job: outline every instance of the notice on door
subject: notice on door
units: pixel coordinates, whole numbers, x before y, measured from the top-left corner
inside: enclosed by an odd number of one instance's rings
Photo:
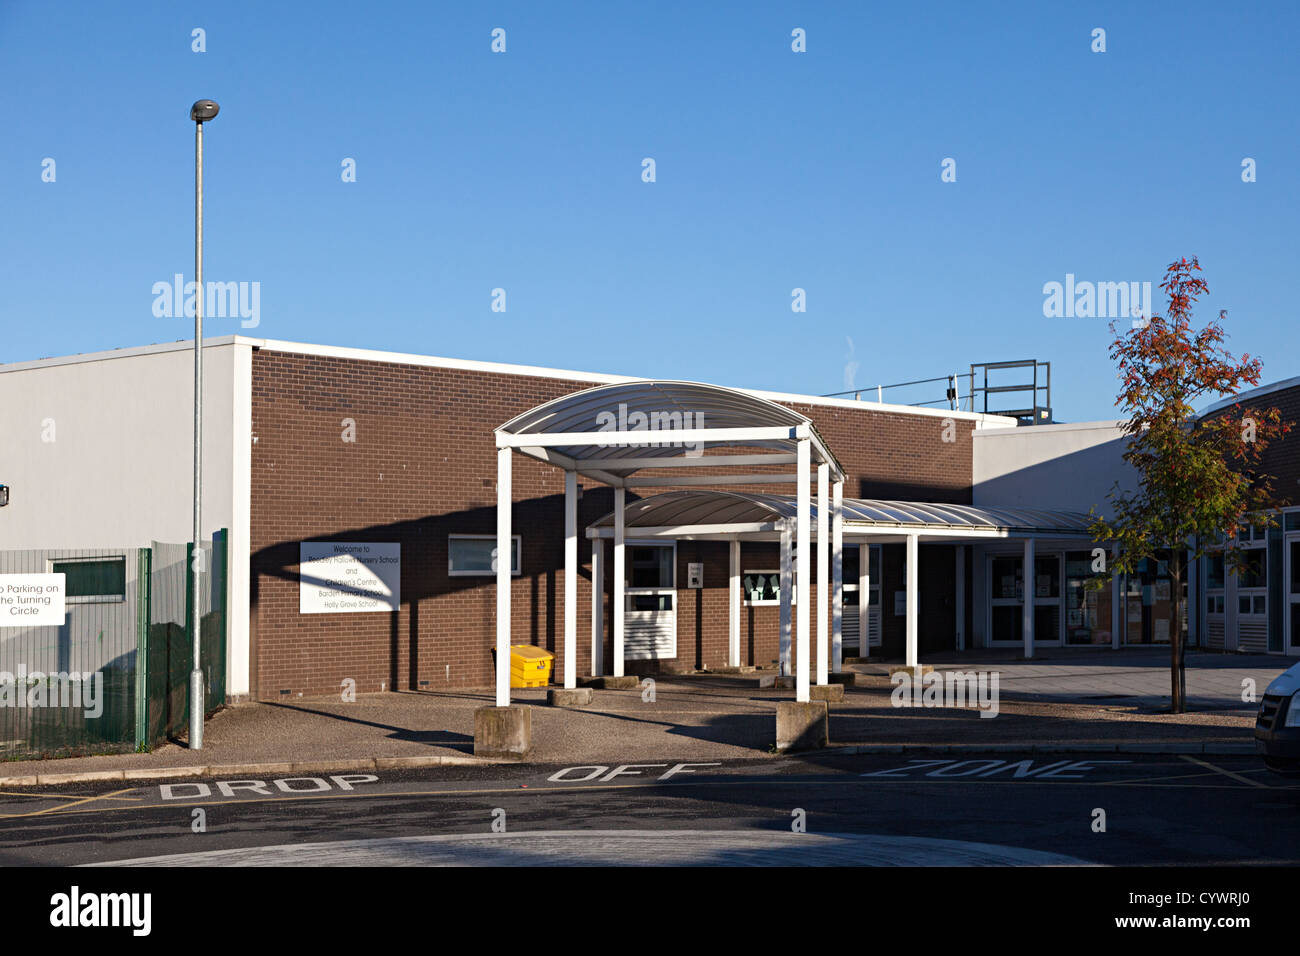
[[[34,574],[0,574],[0,627],[39,626],[62,626],[65,622],[65,585],[66,575],[62,573]]]
[[[400,605],[400,544],[367,542],[300,542],[300,614],[397,611]]]

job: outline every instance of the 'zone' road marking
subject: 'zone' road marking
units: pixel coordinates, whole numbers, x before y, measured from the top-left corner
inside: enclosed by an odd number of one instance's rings
[[[1131,764],[1131,760],[1062,760],[1034,767],[1035,760],[1010,761],[1003,759],[911,759],[908,765],[860,774],[861,777],[896,778],[912,776],[914,771],[930,768],[922,776],[933,778],[966,777],[991,777],[1011,770],[1013,779],[1035,778],[1084,779],[1089,772],[1100,769],[1102,764]]]

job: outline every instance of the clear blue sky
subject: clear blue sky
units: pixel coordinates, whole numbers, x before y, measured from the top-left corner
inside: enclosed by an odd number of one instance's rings
[[[193,99],[213,97],[223,108],[206,135],[206,277],[261,283],[261,324],[248,335],[813,393],[843,390],[850,362],[858,386],[945,374],[974,362],[1030,357],[1052,361],[1057,415],[1069,421],[1114,416],[1106,318],[1044,318],[1042,284],[1053,280],[1152,281],[1173,258],[1198,254],[1213,292],[1196,314],[1206,320],[1225,307],[1231,348],[1263,356],[1266,381],[1300,374],[1296,311],[1287,289],[1298,260],[1296,3],[933,4],[831,3],[103,3],[0,0],[0,265],[3,362],[189,338],[189,319],[154,317],[152,283],[192,271]],[[792,288],[806,289],[807,313],[791,313]],[[1258,182],[1241,182],[1242,158],[1256,159]],[[943,158],[957,160],[957,182],[939,181]],[[209,335],[241,331],[234,320],[211,320]],[[790,51],[793,28],[807,30],[807,53]],[[506,29],[507,53],[490,52],[494,27]],[[356,159],[357,183],[340,181],[343,158]],[[642,158],[655,158],[657,182],[641,182]],[[1091,52],[1093,27],[1106,29],[1106,53]],[[191,52],[193,28],[205,28],[207,52]],[[490,310],[495,287],[506,289],[507,312]],[[56,182],[41,182],[43,158],[56,160]]]

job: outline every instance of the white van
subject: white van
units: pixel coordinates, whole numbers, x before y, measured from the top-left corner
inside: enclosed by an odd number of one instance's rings
[[[1257,719],[1255,733],[1257,750],[1270,770],[1287,775],[1300,775],[1300,663],[1280,675],[1269,684],[1265,692]]]

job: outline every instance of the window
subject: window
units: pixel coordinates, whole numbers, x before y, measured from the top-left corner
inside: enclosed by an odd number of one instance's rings
[[[628,543],[627,550],[625,578],[626,582],[625,609],[630,612],[670,612],[674,609],[675,589],[676,550],[674,545]]]
[[[108,603],[125,601],[125,556],[116,556],[107,558],[56,560],[50,563],[50,573],[61,573],[66,575],[65,595],[67,603]]]
[[[1206,557],[1206,587],[1210,590],[1223,589],[1225,580],[1225,557],[1221,554],[1213,554]]]
[[[1206,601],[1206,611],[1210,614],[1223,614],[1225,609],[1225,597],[1220,593],[1219,595],[1208,595]]]
[[[633,589],[671,589],[675,587],[675,549],[670,545],[629,546],[626,587]]]
[[[1259,544],[1266,543],[1269,528],[1264,525],[1253,526],[1244,524],[1239,529],[1237,539],[1240,544],[1248,544],[1252,543]]]
[[[844,590],[844,605],[857,607],[860,603],[861,571],[860,547],[854,544],[845,544],[843,549],[842,578]],[[880,545],[869,545],[867,549],[869,560],[868,570],[869,576],[869,605],[874,607],[879,605],[881,586],[881,568]]]
[[[1290,511],[1285,514],[1285,531],[1300,531],[1300,511]]]
[[[496,535],[448,535],[448,575],[453,576],[493,576],[496,572]],[[521,572],[521,536],[512,536],[511,561],[511,575],[518,576]]]
[[[1238,578],[1238,587],[1243,589],[1262,588],[1266,587],[1266,552],[1262,549],[1243,552],[1244,564]]]
[[[1110,644],[1112,640],[1112,591],[1109,585],[1110,577],[1109,572],[1093,570],[1094,560],[1091,551],[1072,551],[1065,554],[1066,605],[1066,638],[1068,644]],[[1102,581],[1108,582],[1105,587],[1097,588],[1090,585]]]
[[[780,571],[770,570],[747,570],[742,573],[741,584],[745,604],[753,606],[780,605]],[[797,587],[793,587],[791,601],[792,605],[797,603]]]
[[[1060,597],[1060,560],[1054,556],[1036,558],[1034,563],[1035,571],[1035,578],[1034,583],[1036,599],[1054,599]]]
[[[1022,600],[1023,585],[1021,578],[1022,559],[1018,557],[993,557],[991,564],[991,593],[993,598],[999,600]]]

